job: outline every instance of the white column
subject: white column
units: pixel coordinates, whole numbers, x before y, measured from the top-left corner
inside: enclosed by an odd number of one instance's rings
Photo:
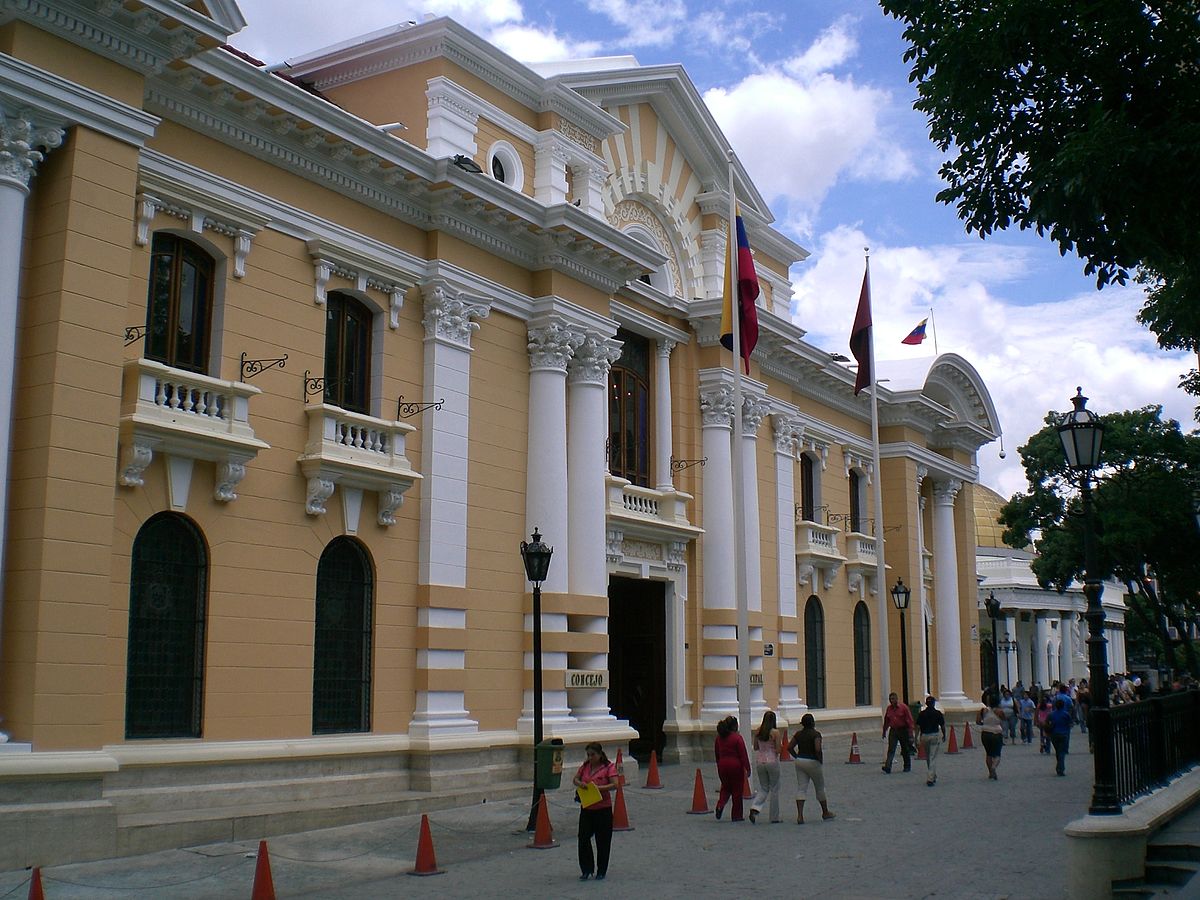
[[[531,326],[529,330],[530,374],[526,506],[526,533],[538,527],[546,543],[555,548],[546,582],[542,586],[545,593],[567,593],[571,561],[569,531],[566,407],[566,374],[568,362],[584,336],[558,320]],[[568,668],[566,652],[543,651],[543,671],[549,673],[543,684],[543,722],[549,726],[573,721],[568,706],[565,684],[554,677]],[[542,633],[564,633],[568,630],[566,615],[542,613]],[[532,690],[525,692],[525,702],[519,727],[532,727]],[[532,669],[532,652],[526,655],[526,668]],[[533,630],[532,618],[530,614],[526,619],[526,629]]]
[[[931,674],[927,665],[927,623],[930,617],[928,588],[925,577],[927,552],[924,523],[924,515],[927,500],[922,494],[923,483],[928,476],[928,467],[919,464],[916,468],[916,493],[917,505],[916,528],[918,555],[917,571],[913,577],[915,583],[909,587],[916,590],[918,601],[915,613],[908,621],[908,628],[910,687],[910,699],[923,702],[927,687],[931,685]]]
[[[44,152],[59,147],[63,138],[63,128],[36,121],[28,109],[13,113],[0,102],[0,623],[3,619],[4,591],[3,576],[7,534],[7,496],[10,480],[10,458],[13,422],[16,355],[22,240],[26,201],[31,180],[37,165],[44,157]]]
[[[752,612],[762,612],[762,586],[760,506],[758,492],[757,459],[757,434],[763,419],[771,409],[764,399],[749,396],[743,398],[742,422],[743,426],[742,471],[742,495],[744,499],[744,528],[746,571],[747,609]],[[757,670],[752,659],[752,671]]]
[[[545,205],[556,205],[566,201],[568,184],[566,175],[568,159],[567,148],[563,145],[567,139],[556,132],[546,131],[539,134],[535,141],[534,197]]]
[[[569,592],[576,596],[607,597],[606,534],[605,438],[607,427],[607,387],[610,367],[620,356],[620,342],[606,337],[588,334],[575,350],[568,378],[570,395],[569,428],[567,451],[568,476],[569,542],[572,549],[569,562]],[[611,719],[606,688],[568,690],[568,702],[577,720]],[[607,671],[609,654],[605,653],[568,653],[568,668],[594,671]],[[578,616],[575,629],[584,633],[607,634],[607,616]]]
[[[803,426],[794,418],[777,414],[772,417],[774,429],[776,488],[776,541],[778,552],[776,576],[779,601],[779,629],[776,654],[779,668],[779,690],[778,711],[781,717],[791,722],[796,721],[806,707],[801,695],[798,649],[795,637],[798,633],[797,571],[796,567],[795,468]],[[785,634],[793,639],[784,641]]]
[[[701,387],[702,446],[709,463],[703,469],[704,534],[701,538],[703,550],[703,609],[736,609],[733,570],[733,543],[734,539],[732,483],[732,417],[734,413],[733,390],[728,384]],[[733,626],[704,624],[703,639],[725,641],[729,653],[703,655],[702,664],[705,671],[737,671],[736,632]],[[704,683],[701,714],[705,720],[736,713],[738,709],[737,684],[715,685]]]
[[[954,518],[954,502],[962,484],[958,480],[935,482],[933,495],[934,503],[933,521],[934,539],[934,586],[936,609],[938,696],[943,704],[967,702],[962,684],[961,631],[959,603],[957,551]]]
[[[1007,639],[1009,649],[1000,654],[1000,678],[1005,679],[1005,683],[1011,690],[1018,679],[1017,654],[1012,648],[1012,642],[1016,640],[1016,618],[1012,615],[1007,615],[1002,618],[999,625],[1001,639]]]
[[[424,395],[416,400],[445,400],[441,410],[426,410],[420,422],[424,479],[420,487],[419,583],[465,588],[467,567],[468,434],[470,391],[471,332],[480,326],[472,320],[488,316],[488,306],[467,301],[440,280],[422,286],[424,339]],[[418,610],[418,624],[436,638],[438,649],[418,648],[417,662],[425,688],[417,691],[409,733],[415,736],[478,732],[478,723],[465,708],[465,691],[441,689],[438,670],[460,671],[465,661],[468,610],[445,599],[459,594],[447,594]]]
[[[1051,675],[1048,665],[1048,655],[1047,651],[1050,644],[1049,612],[1039,611],[1035,617],[1034,643],[1033,650],[1033,681],[1044,689],[1049,688]]]
[[[671,461],[673,454],[670,356],[676,342],[660,339],[656,346],[655,399],[655,454],[656,486],[659,491],[674,491]]]
[[[1074,659],[1074,628],[1075,614],[1070,611],[1065,611],[1060,614],[1059,679],[1066,682],[1075,675],[1073,663]]]

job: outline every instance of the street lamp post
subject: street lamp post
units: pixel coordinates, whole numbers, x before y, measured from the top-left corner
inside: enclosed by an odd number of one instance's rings
[[[1104,425],[1086,406],[1087,399],[1078,386],[1073,410],[1064,415],[1057,429],[1063,448],[1068,468],[1078,474],[1082,500],[1084,524],[1084,593],[1087,599],[1086,617],[1088,624],[1089,683],[1091,698],[1089,725],[1093,740],[1094,781],[1090,814],[1120,814],[1121,806],[1117,798],[1115,764],[1108,687],[1107,641],[1104,635],[1105,614],[1101,602],[1102,584],[1099,576],[1091,479],[1094,471],[1100,464]]]
[[[533,702],[534,786],[530,813],[526,831],[535,831],[537,810],[543,791],[539,784],[537,767],[538,745],[543,741],[543,674],[541,644],[541,584],[546,580],[553,550],[543,542],[536,526],[530,542],[521,542],[520,550],[528,581],[533,583],[532,617],[533,635]]]
[[[909,680],[908,676],[906,624],[906,612],[911,596],[911,589],[904,585],[903,580],[898,578],[896,585],[890,590],[893,601],[900,614],[900,627],[902,678],[902,691],[903,701],[906,707],[909,703]]]
[[[989,591],[989,596],[985,600],[985,606],[991,622],[995,684],[991,685],[998,693],[999,681],[999,649],[997,641],[996,620],[1001,611],[1001,603],[995,596],[994,591]]]

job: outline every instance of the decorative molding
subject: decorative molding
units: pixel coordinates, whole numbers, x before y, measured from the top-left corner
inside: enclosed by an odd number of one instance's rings
[[[306,513],[311,516],[326,515],[326,502],[333,494],[335,487],[334,479],[317,476],[312,476],[307,479]]]
[[[589,334],[582,341],[575,350],[569,365],[568,381],[573,384],[595,384],[607,386],[610,368],[621,356],[621,343],[615,339]]]
[[[743,437],[756,438],[758,430],[763,420],[771,411],[771,405],[766,399],[752,396],[743,396],[742,412]]]
[[[669,571],[680,572],[685,568],[687,544],[686,542],[673,541],[666,544],[666,564]]]
[[[122,445],[119,484],[126,487],[144,487],[144,474],[152,461],[157,442],[141,438],[136,438]]]
[[[561,322],[553,321],[547,324],[529,328],[528,348],[531,364],[531,371],[550,370],[566,373],[570,358],[583,341],[585,335]]]
[[[471,350],[471,334],[481,326],[474,319],[486,318],[490,313],[490,306],[485,303],[475,303],[466,298],[465,294],[454,291],[444,280],[436,280],[420,285],[424,308],[422,323],[426,331],[427,339],[440,339],[448,341],[464,349]]]
[[[15,182],[22,190],[27,190],[37,165],[44,159],[46,153],[61,145],[65,131],[60,125],[43,123],[34,111],[27,108],[13,114],[9,113],[0,104],[0,181]]]
[[[733,391],[730,386],[723,384],[701,385],[700,404],[703,427],[709,427],[716,426],[728,428],[732,428],[734,413],[735,409]]]
[[[214,493],[214,498],[220,502],[227,503],[236,500],[238,496],[236,489],[245,476],[248,457],[240,456],[231,456],[216,463]]]
[[[229,209],[218,214],[211,214],[181,195],[170,199],[143,191],[136,196],[136,224],[135,243],[139,246],[150,245],[152,223],[156,215],[160,213],[185,221],[192,232],[199,234],[208,229],[232,239],[234,252],[233,276],[239,278],[244,277],[246,260],[250,251],[253,239],[266,222],[259,217]]]
[[[684,297],[684,283],[674,249],[676,245],[658,217],[641,199],[625,199],[616,202],[608,220],[617,228],[623,232],[630,224],[638,224],[650,231],[659,245],[659,249],[666,257],[666,262],[676,295]],[[681,230],[681,238],[687,233]]]
[[[606,530],[606,559],[611,564],[621,563],[623,556],[624,533],[620,530],[610,528]]]
[[[798,455],[801,441],[804,435],[804,425],[799,419],[785,414],[773,413],[772,420],[774,429],[773,434],[776,453],[786,456],[794,457]]]
[[[935,481],[933,489],[933,497],[936,505],[945,506],[953,506],[955,499],[964,482],[954,479],[941,481]]]
[[[383,526],[391,526],[396,524],[395,512],[402,505],[404,498],[405,486],[399,485],[394,485],[378,493],[378,510],[377,523]]]
[[[333,274],[353,281],[357,291],[364,294],[368,288],[380,291],[389,297],[389,326],[393,331],[399,327],[399,315],[407,288],[403,282],[407,280],[406,273],[364,256],[359,250],[343,247],[337,247],[322,239],[311,239],[306,244],[313,259],[314,271],[314,302],[324,307],[327,297],[327,285]]]

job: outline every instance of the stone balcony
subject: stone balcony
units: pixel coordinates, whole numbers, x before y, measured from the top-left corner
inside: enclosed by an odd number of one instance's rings
[[[845,558],[839,551],[837,542],[838,528],[800,519],[796,526],[796,556],[798,581],[805,581],[816,572],[820,572],[825,589],[829,589],[832,585],[838,569],[845,562]]]
[[[403,495],[422,476],[413,469],[406,455],[406,437],[416,429],[403,422],[377,418],[349,411],[329,404],[320,403],[305,406],[308,419],[308,440],[299,461],[303,473],[308,480],[306,510],[309,515],[317,516],[326,513],[325,503],[338,485],[343,488],[342,504],[348,533],[356,533],[363,490],[378,493],[377,523],[386,527],[395,524],[395,512],[403,501]]]
[[[262,391],[243,382],[231,382],[181,370],[145,358],[126,362],[124,369],[120,431],[122,454],[118,480],[125,488],[144,485],[144,474],[157,452],[166,457],[171,508],[178,510],[186,508],[193,464],[197,460],[216,462],[214,498],[225,503],[237,499],[236,487],[245,475],[245,465],[269,445],[256,437],[250,422],[250,403]]]
[[[864,579],[870,595],[875,595],[878,589],[877,580],[878,558],[875,538],[858,532],[848,532],[845,537],[846,547],[846,568],[848,576],[848,584],[851,591],[858,591],[860,580]]]
[[[673,490],[660,490],[637,486],[625,479],[610,474],[606,476],[607,503],[606,508],[607,556],[611,563],[629,559],[646,560],[665,566],[669,571],[682,568],[686,544],[704,532],[689,522],[688,507],[693,498],[690,494]]]

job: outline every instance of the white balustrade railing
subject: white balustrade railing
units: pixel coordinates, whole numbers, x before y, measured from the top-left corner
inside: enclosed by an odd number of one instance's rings
[[[125,367],[126,397],[133,389],[136,397],[132,419],[140,425],[159,426],[176,430],[194,431],[204,435],[227,436],[237,439],[254,440],[253,431],[249,423],[249,399],[262,392],[257,388],[241,382],[231,382],[173,368],[155,361],[139,359],[127,362]]]
[[[662,491],[634,485],[625,479],[610,475],[606,479],[608,498],[608,514],[635,518],[651,522],[659,522],[672,525],[685,525],[691,527],[687,517],[687,505],[692,498],[690,494],[674,491]]]
[[[805,556],[811,554],[828,557],[835,557],[839,555],[836,540],[838,529],[813,522],[802,521],[797,526],[797,532],[796,551],[798,556]]]
[[[393,470],[412,471],[406,455],[406,436],[416,430],[413,426],[397,421],[384,420],[349,411],[329,404],[313,404],[306,407],[309,423],[309,439],[305,449],[305,457],[326,459],[384,472]]]

